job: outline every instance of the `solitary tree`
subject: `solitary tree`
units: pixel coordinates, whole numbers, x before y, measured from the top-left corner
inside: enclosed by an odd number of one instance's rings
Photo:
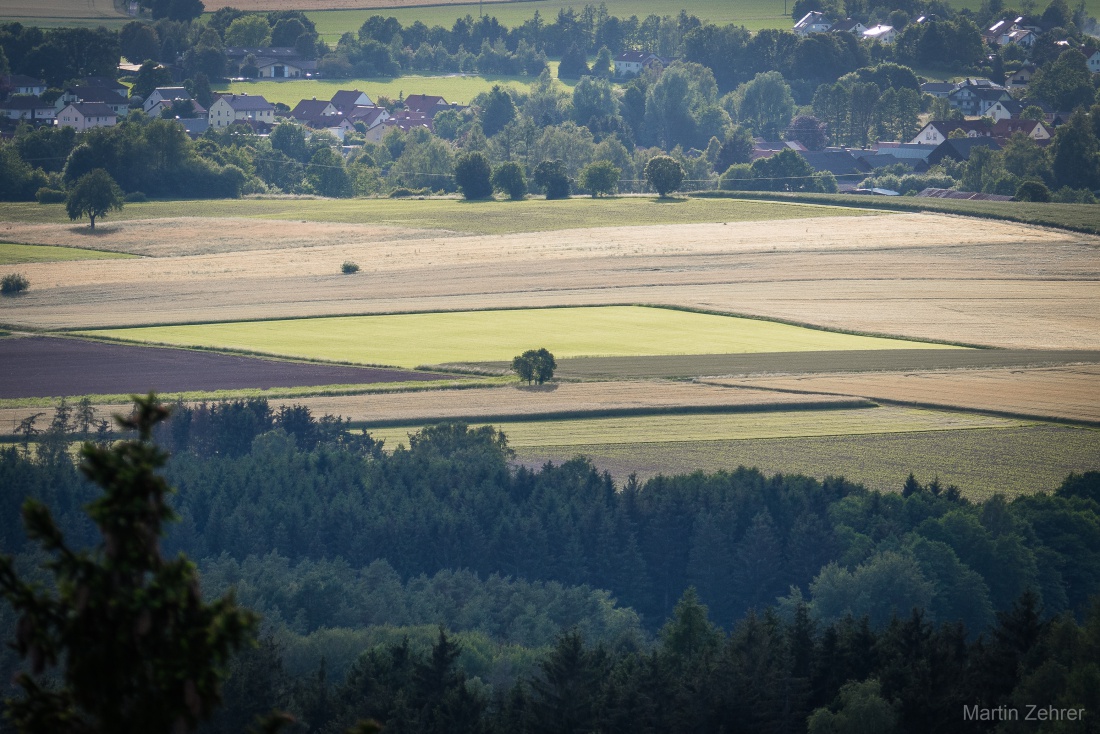
[[[580,174],[580,186],[589,191],[594,199],[602,194],[607,195],[614,194],[622,171],[609,161],[596,161],[585,167]]]
[[[662,198],[678,188],[683,181],[684,171],[680,163],[669,156],[655,156],[647,162],[644,172],[645,179],[658,193]]]
[[[467,200],[486,199],[491,198],[493,191],[493,186],[491,182],[491,170],[489,162],[481,152],[472,152],[460,156],[456,161],[454,171],[456,184]]]
[[[257,619],[252,613],[237,608],[231,596],[206,605],[201,598],[195,566],[182,555],[170,561],[162,558],[159,546],[164,524],[175,517],[166,500],[173,490],[158,473],[168,456],[151,442],[153,427],[169,413],[151,396],[137,399],[133,416],[117,419],[123,428],[137,431],[139,437],[105,449],[90,443],[83,446],[81,471],[104,491],[86,510],[102,535],[101,545],[88,551],[69,548],[46,506],[31,498],[23,504],[23,517],[28,533],[52,558],[46,566],[54,576],[56,591],[46,591],[19,578],[10,557],[0,557],[0,591],[20,616],[13,646],[29,667],[15,681],[22,694],[6,702],[8,715],[20,732],[77,734],[86,732],[163,733],[191,730],[220,702],[219,688],[230,653],[251,640]],[[47,669],[60,667],[58,676],[46,677]]]
[[[71,220],[76,220],[88,215],[90,221],[90,228],[94,230],[96,218],[106,216],[107,212],[121,210],[123,203],[123,193],[117,184],[106,170],[99,168],[90,171],[75,182],[66,199],[66,210]]]
[[[553,355],[545,348],[528,350],[513,359],[512,368],[521,379],[529,383],[534,382],[540,385],[552,378],[557,365]]]

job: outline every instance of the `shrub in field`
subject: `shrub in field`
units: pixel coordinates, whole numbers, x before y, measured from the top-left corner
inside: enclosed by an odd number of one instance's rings
[[[147,196],[144,192],[137,191],[128,193],[124,197],[124,201],[128,203],[143,203],[149,201]]]
[[[479,152],[473,152],[459,156],[455,163],[454,172],[456,184],[467,200],[478,200],[491,198],[493,189],[490,164],[484,155]]]
[[[42,204],[57,203],[64,203],[67,197],[65,191],[43,187],[38,189],[35,197],[38,203]]]
[[[669,193],[678,189],[684,179],[684,170],[679,162],[668,156],[655,156],[647,162],[644,172],[645,179],[658,193],[661,198],[666,197]]]
[[[1045,202],[1051,201],[1051,193],[1047,187],[1041,182],[1035,181],[1026,181],[1017,188],[1015,195],[1016,201]]]
[[[398,187],[389,194],[390,198],[404,198],[414,196],[415,192],[405,187]]]
[[[545,348],[528,350],[514,358],[512,362],[512,369],[520,378],[529,384],[533,382],[540,385],[552,378],[557,365],[553,355]]]
[[[508,161],[499,165],[494,171],[492,177],[493,188],[506,194],[512,200],[522,200],[527,194],[527,183],[522,167],[514,161]]]
[[[29,282],[24,275],[17,273],[12,273],[4,276],[0,282],[0,293],[7,295],[12,295],[29,289]]]
[[[536,185],[546,190],[546,199],[568,199],[570,186],[564,163],[559,160],[552,161],[544,160],[538,164],[534,172],[534,178]]]
[[[598,161],[590,164],[583,169],[580,174],[580,183],[581,187],[588,190],[593,198],[603,195],[609,195],[615,193],[622,170],[609,161]]]
[[[352,274],[358,272],[360,268],[357,263],[350,261],[346,261],[342,264],[341,269],[343,274]]]

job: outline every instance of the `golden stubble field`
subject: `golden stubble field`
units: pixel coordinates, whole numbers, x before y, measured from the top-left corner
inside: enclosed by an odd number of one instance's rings
[[[875,400],[948,407],[1100,423],[1100,364],[1083,364],[1062,367],[1019,369],[969,369],[910,372],[821,374],[702,380],[709,384],[789,391],[791,395],[809,393],[816,397],[821,394],[867,398]]]
[[[94,239],[95,247],[153,256],[135,260],[29,264],[18,267],[33,284],[29,293],[4,302],[0,322],[29,328],[65,328],[410,311],[636,303],[675,305],[770,317],[840,329],[994,346],[1042,348],[1100,348],[1100,238],[1009,223],[933,214],[884,214],[862,217],[586,229],[500,235],[467,235],[366,225],[190,218],[124,222]],[[91,237],[74,234],[73,226],[4,223],[2,235],[11,241],[89,247]],[[363,270],[354,276],[340,275],[341,262],[355,260]]]

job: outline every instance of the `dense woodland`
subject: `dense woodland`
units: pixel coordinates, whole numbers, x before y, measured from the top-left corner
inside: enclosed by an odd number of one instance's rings
[[[226,690],[227,707],[207,730],[239,732],[248,719],[275,706],[293,711],[308,731],[339,731],[366,716],[386,723],[388,731],[720,731],[724,722],[741,721],[745,731],[851,731],[849,718],[874,716],[874,731],[934,731],[959,720],[961,705],[1058,704],[1095,707],[1100,673],[1100,473],[1072,476],[1056,491],[972,504],[955,488],[900,479],[897,493],[873,493],[839,478],[767,477],[752,469],[660,478],[618,486],[583,459],[534,471],[513,467],[504,434],[451,423],[425,429],[392,453],[333,417],[317,420],[301,407],[273,411],[261,399],[178,409],[156,438],[174,454],[166,473],[180,521],[171,527],[164,548],[198,559],[208,594],[237,587],[240,601],[265,615],[264,644],[238,657]],[[0,454],[0,544],[29,572],[43,559],[24,540],[17,509],[25,496],[39,497],[51,508],[67,538],[78,545],[94,543],[95,531],[80,509],[97,491],[76,471],[67,448],[76,435],[95,430],[93,417],[65,409],[37,436]],[[1064,722],[1045,731],[1087,731]],[[15,625],[6,606],[0,617],[6,629]]]

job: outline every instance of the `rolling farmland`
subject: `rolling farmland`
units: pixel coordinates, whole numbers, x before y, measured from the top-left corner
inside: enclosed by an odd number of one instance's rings
[[[600,308],[567,308],[411,314],[155,327],[82,332],[91,336],[137,342],[191,346],[328,361],[405,367],[508,358],[538,343],[562,358],[611,355],[689,354],[711,351],[738,353],[914,348],[912,342],[833,333],[771,322],[665,309],[613,306]]]

